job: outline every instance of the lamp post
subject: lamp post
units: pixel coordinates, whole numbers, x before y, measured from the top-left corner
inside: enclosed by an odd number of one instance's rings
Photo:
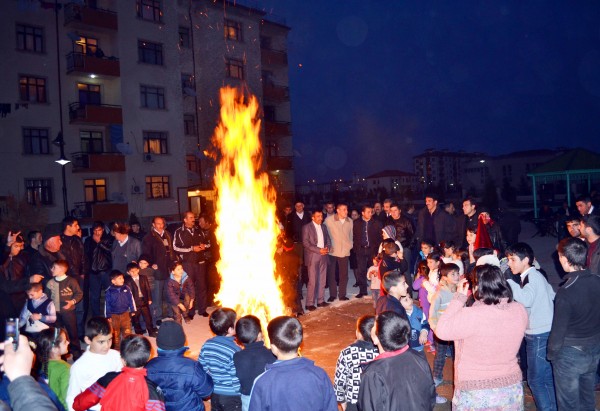
[[[64,151],[64,146],[65,144],[62,131],[57,136],[53,141],[53,143],[60,148],[60,158],[54,161],[61,165],[62,179],[62,189],[63,201],[64,215],[65,217],[69,216],[68,201],[67,196],[66,177],[66,173],[65,168],[66,164],[72,162],[66,158]]]

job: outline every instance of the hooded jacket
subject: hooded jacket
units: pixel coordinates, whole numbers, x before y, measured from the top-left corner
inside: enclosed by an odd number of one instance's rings
[[[181,282],[178,282],[171,273],[170,279],[167,284],[167,298],[168,304],[173,305],[178,305],[180,302],[182,297],[189,296],[192,300],[194,297],[194,289],[193,282],[184,271],[181,278]]]

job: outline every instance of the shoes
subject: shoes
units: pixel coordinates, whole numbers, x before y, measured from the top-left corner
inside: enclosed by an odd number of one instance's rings
[[[326,307],[330,305],[330,304],[326,302],[323,302],[316,305],[319,307]]]
[[[195,315],[195,314],[193,311],[188,313],[188,316],[192,321],[193,319]]]
[[[347,297],[340,297],[339,300],[342,301],[347,301],[350,299]]]
[[[151,337],[156,338],[158,334],[158,331],[156,330],[152,330],[148,331],[148,336]]]
[[[336,298],[334,297],[330,297],[327,301],[330,303],[335,301]]]
[[[438,387],[443,381],[442,379],[433,378],[435,387]]]
[[[186,324],[187,324],[191,323],[191,319],[190,318],[186,316],[185,318],[184,316],[184,320]]]
[[[436,404],[445,404],[448,400],[445,398],[441,396],[436,395]]]
[[[305,306],[306,310],[310,311],[314,311],[318,308],[315,306],[306,306],[306,308]]]
[[[199,313],[197,314],[203,317],[209,317],[209,314],[205,311],[201,313]]]
[[[356,295],[355,298],[359,299],[365,296],[367,294],[364,294],[360,293]]]

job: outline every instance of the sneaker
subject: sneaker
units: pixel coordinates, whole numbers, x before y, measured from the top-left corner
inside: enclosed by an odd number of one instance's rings
[[[436,395],[436,404],[445,404],[448,400],[444,397]]]
[[[433,381],[434,379],[434,383],[435,387],[437,387],[444,381],[441,379],[434,378]]]

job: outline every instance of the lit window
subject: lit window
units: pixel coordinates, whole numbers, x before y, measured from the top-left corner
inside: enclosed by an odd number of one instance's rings
[[[168,176],[146,176],[145,183],[146,181],[146,199],[153,199],[170,198],[170,180]]]
[[[46,92],[46,81],[44,78],[28,76],[20,76],[20,100],[24,102],[35,103],[46,103],[47,99]]]
[[[92,202],[90,203],[98,202],[107,201],[107,196],[106,179],[84,179],[84,194],[85,202]]]
[[[229,40],[242,41],[242,30],[241,23],[234,21],[226,19],[224,22],[224,32],[225,38]]]
[[[227,77],[234,78],[242,80],[245,78],[244,71],[244,63],[240,60],[233,59],[229,59],[226,63],[226,73]]]
[[[52,179],[25,179],[26,197],[28,204],[35,205],[53,205],[52,184]]]
[[[168,154],[167,133],[165,132],[147,131],[143,131],[144,153],[149,154]]]

